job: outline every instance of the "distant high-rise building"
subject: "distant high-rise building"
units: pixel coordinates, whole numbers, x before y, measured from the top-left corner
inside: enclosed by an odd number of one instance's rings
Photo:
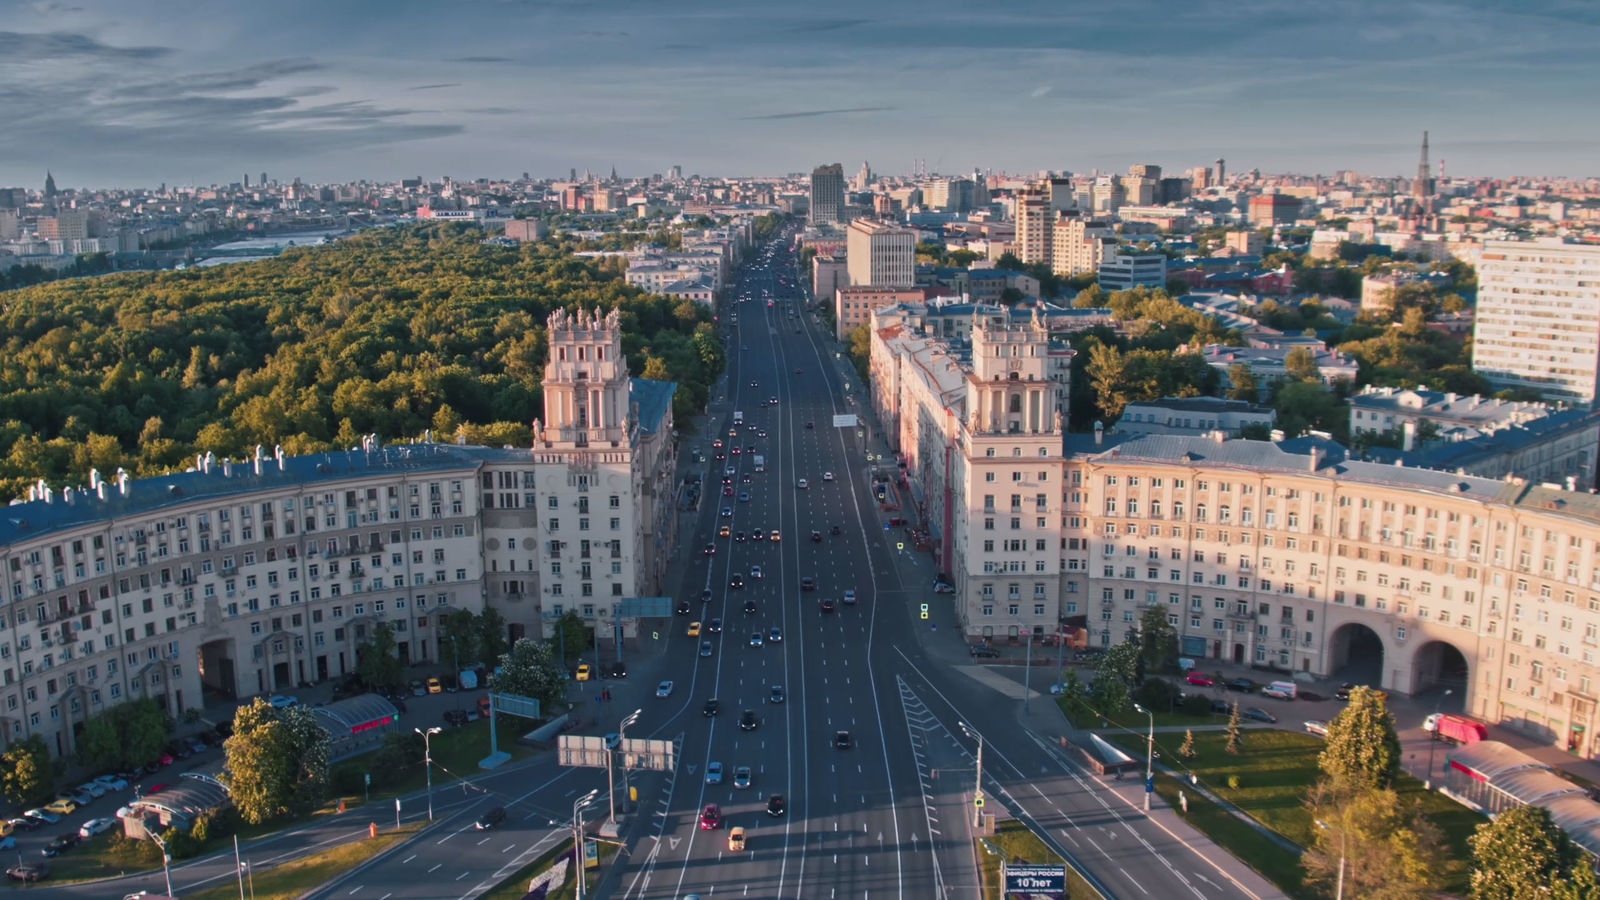
[[[1215,162],[1215,167],[1216,171],[1215,182],[1218,187],[1225,187],[1226,183],[1226,176],[1225,162],[1223,158],[1218,158]]]
[[[846,261],[849,283],[853,286],[867,286],[896,288],[913,286],[915,282],[915,255],[916,233],[913,229],[865,220],[857,220],[850,223],[847,234]]]
[[[250,187],[250,177],[248,172],[243,173],[243,180],[242,185],[244,189],[248,190]]]
[[[1137,164],[1130,167],[1130,174],[1135,177],[1142,178],[1147,178],[1153,181],[1160,182],[1162,170],[1159,165],[1147,164]]]
[[[262,171],[258,182],[259,186],[265,187],[268,183],[268,176],[266,171]]]
[[[56,197],[58,192],[56,184],[53,178],[53,174],[47,171],[47,177],[44,186],[44,197],[47,202],[52,200]]]
[[[670,178],[674,181],[681,181],[683,177],[683,170],[681,165],[674,165],[670,167]]]
[[[27,199],[26,188],[0,188],[0,209],[18,209],[26,205]]]
[[[1282,224],[1292,224],[1298,217],[1301,206],[1301,199],[1284,194],[1270,193],[1250,198],[1248,212],[1250,224],[1260,227],[1269,227]]]
[[[1568,244],[1554,238],[1527,242],[1485,241],[1478,266],[1478,288],[1472,368],[1499,389],[1523,388],[1541,392],[1547,400],[1592,407],[1600,397],[1600,278],[1600,246]]]
[[[856,175],[852,185],[852,189],[858,192],[864,192],[868,190],[872,180],[872,174],[867,161],[863,161],[861,167]]]
[[[827,224],[840,224],[847,221],[845,194],[845,179],[841,163],[817,166],[811,174],[810,187],[810,221],[812,225]]]
[[[1113,226],[1108,222],[1088,218],[1076,211],[1060,214],[1052,226],[1051,256],[1049,260],[1052,272],[1059,275],[1071,276],[1098,271],[1104,260],[1115,251],[1116,243]]]
[[[1421,152],[1417,175],[1412,186],[1413,219],[1421,227],[1428,227],[1433,224],[1435,183],[1433,178],[1429,160],[1429,149],[1428,132],[1424,131],[1422,139]]]

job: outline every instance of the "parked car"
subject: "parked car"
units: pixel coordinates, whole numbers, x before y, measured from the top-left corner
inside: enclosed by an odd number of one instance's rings
[[[46,857],[54,857],[74,847],[80,842],[79,834],[69,832],[55,837],[41,850],[42,854]]]
[[[49,874],[48,866],[42,863],[21,863],[8,869],[6,873],[11,880],[27,883],[34,883],[46,879]]]
[[[103,817],[97,817],[83,824],[79,830],[79,836],[83,839],[91,838],[110,829],[117,824],[114,819]]]
[[[1350,692],[1357,686],[1353,683],[1342,683],[1335,691],[1334,694],[1335,699],[1341,701],[1348,701],[1350,697]]]
[[[1254,693],[1256,686],[1254,680],[1243,678],[1230,680],[1224,684],[1227,690],[1245,693]]]
[[[43,807],[44,811],[60,816],[70,815],[75,812],[80,805],[75,799],[66,797],[58,797],[50,803]]]
[[[426,682],[428,694],[438,694],[443,692],[443,687],[439,677],[429,677]]]
[[[279,695],[275,694],[268,698],[268,702],[271,707],[280,709],[292,707],[300,705],[300,701],[298,697],[291,695]]]
[[[96,781],[90,781],[74,789],[72,793],[76,794],[87,793],[91,799],[97,799],[104,796],[110,788]]]
[[[1328,734],[1328,727],[1326,722],[1319,720],[1309,720],[1302,723],[1307,733],[1326,738]]]
[[[23,817],[31,820],[36,823],[35,828],[39,824],[54,824],[60,821],[61,815],[49,810],[48,808],[37,808],[28,810],[23,813]]]
[[[1264,709],[1256,708],[1247,708],[1241,711],[1241,717],[1270,724],[1278,721],[1277,717]]]
[[[1205,687],[1213,686],[1215,682],[1213,678],[1201,672],[1196,671],[1192,671],[1187,674],[1186,680],[1188,684]]]
[[[29,831],[35,830],[44,824],[42,821],[25,814],[7,820],[7,825],[13,829],[17,829]]]
[[[127,780],[122,776],[115,774],[99,775],[94,781],[103,786],[108,792],[125,790],[128,786]]]
[[[968,648],[970,656],[977,658],[997,658],[1001,655],[996,649],[985,646],[972,646]]]

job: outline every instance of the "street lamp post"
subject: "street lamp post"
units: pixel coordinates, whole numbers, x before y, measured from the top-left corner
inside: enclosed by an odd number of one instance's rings
[[[575,801],[573,809],[574,863],[576,874],[576,900],[583,900],[585,874],[584,870],[583,837],[581,811],[593,802],[598,794],[598,789],[593,789]]]
[[[1153,745],[1154,741],[1153,732],[1153,713],[1138,704],[1133,704],[1136,711],[1144,713],[1149,717],[1149,730],[1147,740],[1147,765],[1144,801],[1144,812],[1149,813],[1151,806],[1151,795],[1153,788]]]
[[[452,676],[456,689],[457,711],[459,712],[461,708],[461,703],[460,678],[461,671],[459,663],[459,647],[456,635],[451,635],[453,654],[453,658],[455,665],[455,670]]]
[[[425,765],[428,800],[428,814],[430,823],[434,818],[433,799],[431,779],[431,735],[441,732],[442,728],[436,726],[425,730],[418,728],[414,728],[415,732],[423,736],[425,744]]]
[[[636,710],[619,723],[619,751],[626,739],[626,729],[637,722],[642,713],[642,708]],[[626,764],[626,757],[624,756],[623,765],[625,805],[630,794],[629,768]],[[610,822],[615,824],[615,804],[613,796]],[[609,755],[614,758],[614,753]]]
[[[1453,694],[1453,689],[1446,689],[1436,702],[1434,714],[1435,731],[1430,735],[1428,768],[1425,780],[1425,788],[1431,790],[1431,781],[1434,769],[1434,748],[1438,741],[1438,717],[1443,700]]]
[[[958,725],[968,737],[977,741],[978,745],[976,757],[976,774],[974,796],[974,827],[981,829],[982,825],[982,808],[978,801],[982,801],[982,773],[984,740],[981,734],[970,728],[963,722],[958,721]]]
[[[156,832],[147,830],[147,834],[155,841],[162,850],[163,858],[163,866],[166,882],[167,895],[170,897],[175,897],[170,876],[170,854],[165,843]]]

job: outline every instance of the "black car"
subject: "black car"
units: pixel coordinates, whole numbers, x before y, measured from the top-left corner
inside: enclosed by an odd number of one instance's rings
[[[721,633],[723,629],[723,624],[721,618],[712,618],[708,624],[707,631],[712,634]]]
[[[214,730],[219,739],[225,740],[233,736],[234,730],[233,722],[230,718],[217,723]],[[129,778],[130,782],[135,779]]]
[[[852,737],[848,731],[841,730],[835,734],[834,744],[837,749],[849,749],[852,745]]]
[[[1248,708],[1241,711],[1241,717],[1248,719],[1271,724],[1278,721],[1276,716],[1265,710],[1258,708]]]
[[[37,819],[24,815],[20,815],[10,819],[6,822],[14,829],[19,829],[29,831],[35,830],[45,824],[42,820]]]
[[[703,589],[700,599],[702,603],[709,603],[714,595],[710,589]]]
[[[443,713],[443,718],[446,724],[453,727],[459,727],[466,724],[468,720],[465,712],[454,710],[448,710]]]
[[[742,713],[739,725],[741,730],[748,731],[755,731],[758,725],[758,720],[753,710],[746,710]]]
[[[1228,681],[1224,685],[1227,690],[1250,694],[1254,692],[1256,688],[1254,680],[1241,678]]]
[[[495,807],[485,812],[476,822],[475,827],[479,830],[489,830],[503,823],[506,818],[506,810],[502,807]]]
[[[810,576],[803,576],[801,579],[801,589],[804,591],[812,591],[816,590],[816,581],[814,577]]]
[[[1213,714],[1230,714],[1232,709],[1231,704],[1223,700],[1214,698],[1210,702],[1211,710]]]
[[[715,717],[719,715],[720,711],[720,700],[713,698],[705,701],[702,711],[703,716],[708,717]]]
[[[821,543],[823,539],[822,532],[815,530],[810,531],[810,538],[812,542]]]
[[[54,857],[78,844],[80,840],[79,836],[75,831],[55,836],[41,851],[45,857]]]
[[[747,600],[744,606],[744,612],[747,614],[755,614],[757,611],[757,606],[754,600]]]
[[[6,870],[7,877],[12,880],[30,883],[41,881],[49,876],[48,866],[42,863],[21,863]]]
[[[731,576],[729,584],[731,589],[742,589],[744,585],[743,577],[740,573],[736,573]]]
[[[779,817],[784,815],[786,810],[786,805],[783,795],[775,794],[769,797],[767,808],[767,812],[770,816]]]
[[[625,662],[619,660],[615,662],[610,666],[609,673],[611,678],[627,678],[628,670]]]
[[[680,600],[676,606],[676,614],[681,615],[689,615],[691,607],[689,601],[685,600]]]
[[[1352,683],[1343,683],[1334,693],[1335,699],[1341,701],[1348,701],[1350,697],[1350,692],[1357,686]]]
[[[1000,655],[999,651],[991,647],[983,646],[971,646],[968,653],[975,658],[998,658]]]

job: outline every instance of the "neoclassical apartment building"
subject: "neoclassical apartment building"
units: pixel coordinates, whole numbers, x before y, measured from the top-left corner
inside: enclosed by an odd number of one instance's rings
[[[981,331],[1011,326],[998,319],[976,323],[971,354],[931,346],[897,320],[873,333],[874,403],[916,489],[944,567],[957,588],[955,608],[969,636],[1047,635],[1066,623],[1088,628],[1095,644],[1108,645],[1127,638],[1150,606],[1164,610],[1186,656],[1324,677],[1354,672],[1393,692],[1412,694],[1447,683],[1464,696],[1468,714],[1513,727],[1587,757],[1600,753],[1595,735],[1600,665],[1600,496],[1516,478],[1494,479],[1351,460],[1337,444],[1313,438],[1273,443],[1209,436],[1095,434],[1070,436],[991,433],[979,441],[967,429],[974,392],[953,390],[952,372],[963,372],[972,385],[985,383]]]
[[[674,535],[672,384],[628,378],[616,315],[552,315],[543,420],[535,423],[535,447],[502,449],[427,442],[386,447],[370,436],[357,449],[299,457],[262,453],[242,462],[202,457],[186,472],[135,480],[122,473],[107,481],[92,472],[88,489],[35,486],[28,500],[11,504],[0,526],[0,564],[7,603],[0,609],[0,740],[40,734],[58,756],[73,752],[77,730],[88,717],[129,698],[154,697],[173,715],[203,705],[208,695],[239,697],[283,691],[353,672],[359,647],[380,621],[393,627],[403,660],[454,664],[439,622],[452,611],[496,608],[507,620],[510,639],[545,634],[549,622],[571,609],[590,622],[602,642],[635,636],[637,623],[619,616],[624,598],[660,595]]]

